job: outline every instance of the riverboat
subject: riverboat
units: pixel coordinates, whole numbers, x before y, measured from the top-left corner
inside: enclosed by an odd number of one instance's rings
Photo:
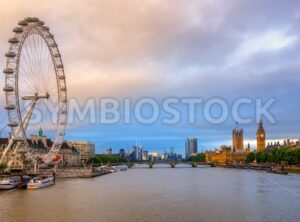
[[[33,178],[27,185],[27,189],[38,189],[46,187],[52,185],[54,185],[55,181],[55,179],[53,175],[40,175],[38,176]]]

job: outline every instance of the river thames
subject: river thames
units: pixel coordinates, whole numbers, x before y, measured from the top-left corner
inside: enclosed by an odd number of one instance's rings
[[[71,222],[95,221],[112,222],[121,221],[128,222],[135,221],[140,222],[145,221],[186,221],[237,222],[244,221],[255,222],[268,221],[272,222],[291,221],[299,221],[300,213],[300,175],[292,174],[285,176],[250,170],[227,169],[217,168],[189,168],[183,167],[179,168],[155,168],[151,169],[145,168],[138,168],[89,179],[66,179],[58,180],[54,186],[34,191],[26,190],[0,191],[0,222],[27,221],[56,221]]]

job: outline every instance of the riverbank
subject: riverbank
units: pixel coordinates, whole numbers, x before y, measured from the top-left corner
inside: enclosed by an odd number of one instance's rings
[[[257,170],[268,171],[272,169],[272,166],[266,165],[238,165],[232,164],[222,165],[218,164],[220,165],[216,165],[217,167],[226,168],[243,169]],[[283,171],[285,171],[289,173],[293,173],[300,174],[300,167],[296,166],[285,166],[283,169]],[[279,167],[278,165],[277,167]]]
[[[293,173],[300,174],[300,167],[285,167],[285,170],[290,173]]]

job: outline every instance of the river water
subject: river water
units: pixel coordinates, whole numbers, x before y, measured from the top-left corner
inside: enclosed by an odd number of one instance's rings
[[[0,191],[0,222],[23,221],[40,222],[54,221],[71,222],[98,221],[102,222],[161,221],[174,222],[179,221],[196,222],[226,222],[238,222],[245,221],[258,222],[265,221],[276,222],[289,221],[293,222],[300,221],[300,175],[290,173],[288,176],[271,174],[250,170],[227,169],[217,168],[187,168],[183,166],[174,169],[170,168],[138,168],[90,179],[70,179],[58,180],[54,186],[34,191],[26,190]]]

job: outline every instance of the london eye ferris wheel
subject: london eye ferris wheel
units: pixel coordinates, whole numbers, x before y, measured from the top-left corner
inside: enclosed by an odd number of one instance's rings
[[[19,26],[13,29],[14,35],[9,41],[10,45],[9,50],[6,54],[6,67],[3,71],[5,75],[5,84],[3,91],[5,92],[6,102],[5,108],[8,114],[8,125],[11,131],[12,135],[7,146],[3,152],[0,160],[0,164],[9,151],[15,154],[22,151],[24,158],[31,159],[36,155],[32,148],[28,142],[28,136],[38,131],[39,127],[43,129],[45,135],[53,141],[47,152],[41,156],[44,162],[48,163],[52,161],[59,151],[64,138],[67,119],[67,89],[64,68],[59,50],[53,35],[49,32],[49,27],[45,26],[44,22],[34,17],[28,17],[18,23]]]

